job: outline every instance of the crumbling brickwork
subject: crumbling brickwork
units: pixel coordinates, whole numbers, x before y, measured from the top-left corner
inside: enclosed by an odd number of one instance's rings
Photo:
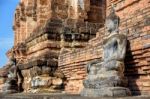
[[[150,88],[149,90],[150,84],[149,75],[150,75],[149,71],[150,61],[150,31],[150,23],[149,25],[150,17],[149,19],[150,13],[150,1],[148,0],[107,0],[107,8],[106,13],[109,13],[109,11],[111,3],[113,3],[116,7],[115,6],[118,16],[121,18],[120,23],[120,33],[123,33],[127,35],[128,39],[128,43],[126,59],[125,58],[126,67],[125,74],[128,78],[129,84],[128,86],[132,92],[132,95],[146,94],[150,94]],[[61,54],[59,57],[59,67],[63,72],[67,78],[67,84],[65,88],[67,88],[65,90],[70,93],[79,93],[82,89],[83,88],[82,81],[86,76],[85,66],[86,66],[89,61],[96,59],[101,59],[103,52],[101,48],[101,44],[106,34],[105,31],[105,27],[100,29],[99,30],[96,37],[89,41],[89,45],[85,48],[81,50],[77,50],[73,52],[70,52],[65,54]]]
[[[107,34],[104,25],[105,18],[109,13],[112,2],[115,6],[116,12],[120,19],[119,32],[127,35],[128,39],[127,55],[125,60],[126,66],[125,74],[129,82],[128,86],[132,92],[133,95],[142,94],[150,94],[150,31],[150,0],[21,0],[19,4],[16,9],[15,14],[14,24],[13,28],[15,33],[14,36],[14,47],[6,53],[9,58],[13,50],[15,53],[15,57],[17,60],[17,65],[22,74],[23,82],[21,82],[23,86],[25,92],[30,92],[32,88],[31,87],[31,80],[37,77],[45,82],[49,82],[43,87],[41,87],[41,90],[50,90],[55,88],[58,84],[63,84],[66,92],[73,93],[80,93],[83,87],[82,82],[86,76],[86,72],[85,67],[90,61],[97,59],[101,59],[103,54],[102,46],[102,42],[106,35]],[[1,72],[0,79],[0,89],[4,83],[7,77],[7,72],[9,71],[9,67],[7,65],[2,69],[0,71]],[[66,77],[66,82],[63,82],[62,78]],[[51,87],[48,85],[52,85]]]
[[[95,37],[98,29],[103,26],[104,22],[105,14],[105,0],[95,0],[93,3],[93,0],[21,0],[19,4],[16,9],[15,14],[14,24],[13,28],[15,33],[14,36],[14,47],[7,52],[7,56],[11,58],[12,52],[13,52],[17,61],[17,67],[19,68],[21,76],[20,76],[19,80],[22,85],[24,92],[37,92],[37,90],[30,90],[40,86],[40,90],[45,90],[42,92],[49,91],[53,91],[50,89],[57,89],[58,85],[62,85],[64,84],[63,80],[64,76],[62,72],[58,67],[58,58],[60,53],[64,53],[68,52],[72,50],[84,48],[88,43],[91,38]],[[46,84],[41,86],[41,85],[36,86],[31,82],[36,79],[40,79]],[[1,72],[6,71],[6,78],[10,67],[6,70],[2,69]],[[97,13],[96,17],[93,16]],[[3,74],[2,77],[3,79]]]

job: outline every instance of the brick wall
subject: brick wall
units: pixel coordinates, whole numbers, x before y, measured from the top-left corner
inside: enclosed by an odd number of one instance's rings
[[[126,59],[125,58],[126,68],[125,74],[128,78],[129,82],[128,88],[129,87],[132,92],[133,95],[146,94],[150,94],[150,5],[150,1],[148,0],[107,0],[107,13],[109,13],[110,3],[114,3],[116,5],[116,9],[117,13],[121,19],[120,26],[120,33],[121,33],[127,34],[128,39],[128,43]],[[82,89],[83,88],[82,81],[86,76],[85,67],[88,62],[92,60],[97,59],[102,57],[102,53],[101,42],[102,41],[105,34],[105,28],[101,28],[97,33],[97,37],[89,41],[89,46],[81,50],[77,50],[73,52],[70,52],[65,54],[61,54],[59,58],[59,67],[63,72],[67,78],[67,84],[65,90],[70,93],[79,93]]]

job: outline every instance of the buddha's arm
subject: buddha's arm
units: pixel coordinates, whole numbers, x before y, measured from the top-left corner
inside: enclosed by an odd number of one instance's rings
[[[101,64],[102,59],[101,61],[101,59],[96,59],[90,62],[86,65],[86,70],[88,74],[90,71],[91,66],[93,66],[95,64]]]
[[[116,41],[112,41],[110,42],[114,42],[114,47],[113,45],[114,49],[114,53],[113,51],[112,55],[108,55],[111,57],[108,57],[104,60],[108,61],[113,60],[117,60],[121,61],[124,60],[126,52],[126,48],[127,42],[126,37],[123,35],[119,35],[116,39]],[[112,51],[112,49],[109,51],[108,52]],[[105,56],[107,56],[106,54]],[[115,44],[115,42],[116,42],[116,43]],[[107,53],[107,52],[106,51],[106,53]]]
[[[127,40],[125,36],[124,38],[121,38],[118,43],[119,43],[118,48],[117,56],[119,57],[117,57],[118,59],[119,60],[124,60],[126,53]]]

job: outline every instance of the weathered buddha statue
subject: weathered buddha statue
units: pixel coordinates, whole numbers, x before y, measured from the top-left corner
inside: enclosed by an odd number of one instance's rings
[[[7,79],[3,87],[3,92],[6,93],[14,93],[18,92],[18,74],[17,76],[18,71],[18,67],[16,65],[16,58],[15,60],[14,55],[11,55],[13,56],[9,59],[9,63],[8,64],[10,68],[9,68],[7,76]]]
[[[114,7],[112,7],[112,8],[109,15],[106,19],[106,24],[105,22],[106,28],[109,34],[103,41],[102,47],[103,49],[103,56],[101,60],[97,60],[89,63],[87,66],[87,71],[88,75],[86,79],[83,82],[84,88],[81,93],[82,96],[98,97],[111,96],[117,97],[118,96],[127,96],[131,95],[130,90],[127,88],[126,88],[128,81],[127,83],[127,79],[124,75],[124,68],[125,70],[124,59],[126,54],[126,50],[127,40],[126,35],[122,34],[119,34],[118,30],[119,22],[119,18],[115,13]]]

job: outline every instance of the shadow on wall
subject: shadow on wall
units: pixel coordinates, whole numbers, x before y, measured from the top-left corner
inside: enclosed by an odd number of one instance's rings
[[[137,80],[140,79],[140,75],[138,75],[138,70],[135,69],[136,62],[135,62],[132,54],[131,47],[129,40],[127,42],[127,53],[126,51],[127,55],[126,53],[125,64],[125,76],[127,77],[128,81],[128,86],[126,86],[130,89],[133,96],[140,95],[141,95],[141,92],[138,85],[137,84]]]
[[[20,92],[23,92],[24,91],[23,86],[24,79],[22,73],[20,69],[18,72],[19,79],[18,88],[19,93]]]

